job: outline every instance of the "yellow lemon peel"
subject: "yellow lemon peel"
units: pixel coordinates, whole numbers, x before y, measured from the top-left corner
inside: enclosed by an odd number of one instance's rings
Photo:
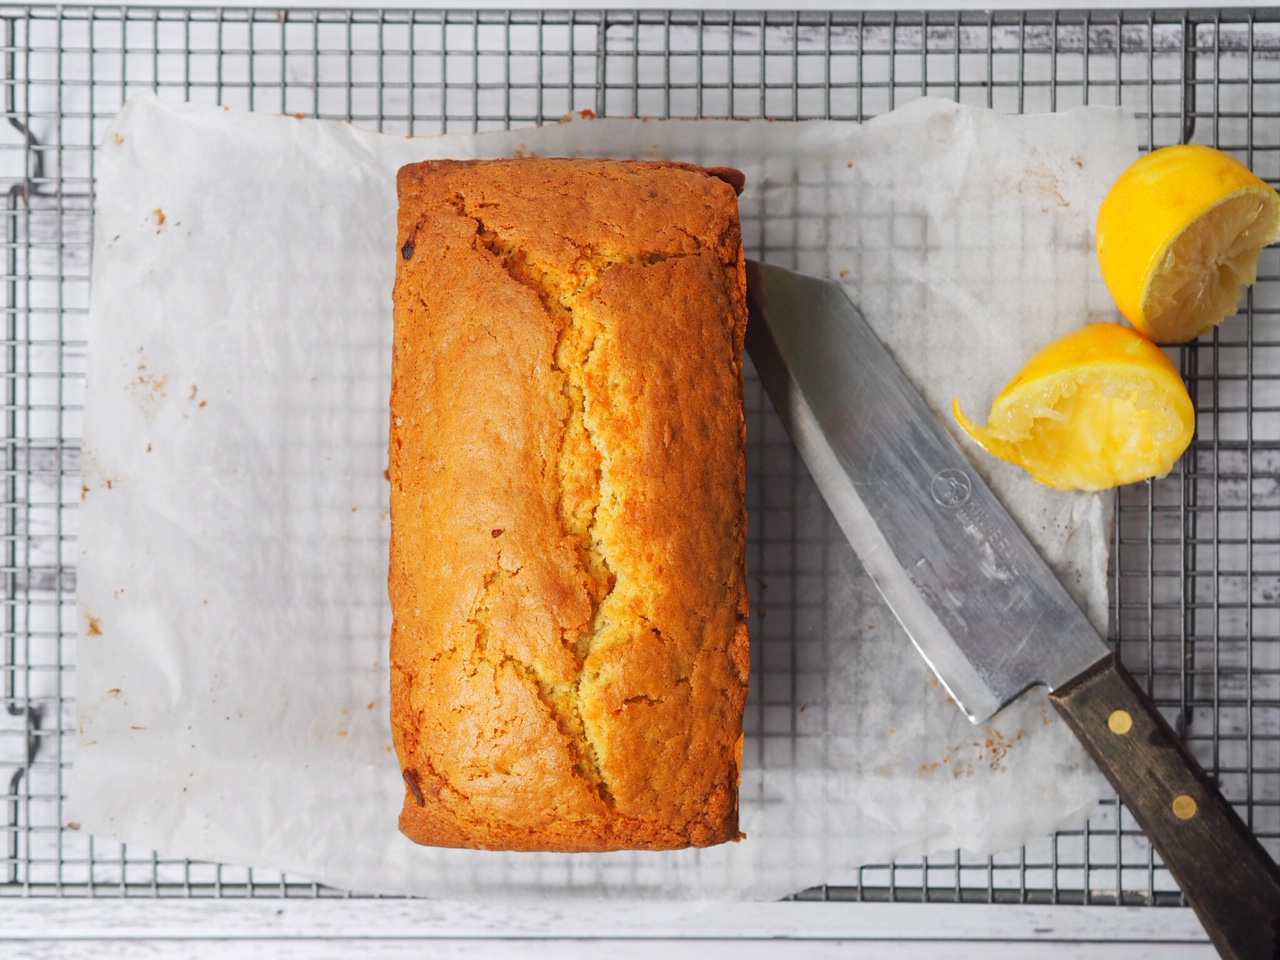
[[[1103,277],[1120,311],[1133,325],[1157,343],[1183,343],[1194,339],[1236,313],[1246,287],[1256,280],[1259,251],[1280,239],[1280,195],[1235,158],[1204,145],[1178,145],[1153,151],[1132,164],[1113,185],[1101,205],[1097,222],[1097,250]]]
[[[956,398],[952,410],[965,433],[992,455],[1022,466],[1041,482],[1059,489],[1101,490],[1167,474],[1192,441],[1196,414],[1182,378],[1166,354],[1139,333],[1116,324],[1095,324],[1059,338],[1034,356],[994,400],[987,426],[980,426],[965,414]]]

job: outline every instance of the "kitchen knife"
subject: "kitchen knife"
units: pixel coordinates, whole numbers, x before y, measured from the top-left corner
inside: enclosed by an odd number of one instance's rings
[[[1280,870],[1124,668],[837,283],[749,261],[747,349],[766,389],[823,496],[873,581],[939,678],[972,721],[982,723],[1034,685],[1048,687],[1051,701],[1091,754],[1154,844],[1221,954],[1233,960],[1280,960]]]

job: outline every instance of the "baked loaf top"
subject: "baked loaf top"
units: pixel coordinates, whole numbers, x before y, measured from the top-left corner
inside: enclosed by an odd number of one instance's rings
[[[526,158],[502,161],[428,161],[401,169],[390,470],[393,730],[407,789],[400,827],[414,841],[433,845],[570,851],[701,846],[736,838],[742,719],[749,670],[744,569],[745,453],[741,358],[746,319],[744,263],[736,198],[741,174],[669,163]]]

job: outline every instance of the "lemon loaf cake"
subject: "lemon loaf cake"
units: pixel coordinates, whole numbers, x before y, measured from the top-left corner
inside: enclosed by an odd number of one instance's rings
[[[746,319],[744,263],[737,203],[741,174],[672,163],[527,158],[497,161],[427,161],[400,169],[390,465],[391,495],[392,723],[406,791],[399,827],[413,841],[431,845],[517,850],[576,851],[704,846],[739,838],[737,799],[749,667],[745,578],[745,437],[741,363]]]

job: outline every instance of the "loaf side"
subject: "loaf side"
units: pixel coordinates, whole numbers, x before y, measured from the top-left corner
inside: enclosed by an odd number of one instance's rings
[[[502,849],[578,851],[701,846],[738,838],[737,795],[748,668],[745,574],[745,444],[741,358],[746,319],[744,263],[733,178],[680,164],[530,158],[504,161],[428,161],[401,169],[390,464],[391,468],[392,729],[406,787],[400,828],[417,843]]]

